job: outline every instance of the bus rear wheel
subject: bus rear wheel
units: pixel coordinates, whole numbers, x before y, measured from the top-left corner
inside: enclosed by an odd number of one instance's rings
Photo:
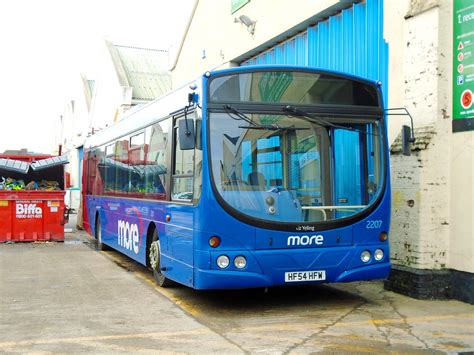
[[[154,278],[156,282],[159,286],[164,288],[172,286],[173,282],[164,276],[161,272],[161,253],[160,242],[158,238],[157,230],[154,230],[152,240],[149,251],[149,258],[150,266],[152,270]]]
[[[101,217],[97,216],[95,226],[95,237],[97,241],[97,250],[103,251],[104,250],[108,250],[108,247],[103,243],[102,242],[102,232],[100,218]]]

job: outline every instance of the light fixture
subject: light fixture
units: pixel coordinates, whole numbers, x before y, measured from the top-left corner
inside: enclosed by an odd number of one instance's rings
[[[384,255],[384,254],[383,250],[380,249],[376,249],[374,253],[374,256],[375,260],[379,261],[383,259]]]
[[[236,268],[241,269],[245,268],[247,263],[246,258],[243,256],[237,256],[234,260],[234,264]]]
[[[253,35],[255,31],[255,29],[256,21],[251,20],[248,16],[244,15],[242,15],[237,18],[234,18],[234,23],[240,23],[244,24],[247,28],[248,32]]]
[[[217,264],[219,268],[224,269],[228,267],[230,262],[229,258],[225,255],[220,255],[217,259]]]
[[[366,250],[361,253],[361,258],[362,262],[366,263],[370,261],[371,256],[370,252]]]

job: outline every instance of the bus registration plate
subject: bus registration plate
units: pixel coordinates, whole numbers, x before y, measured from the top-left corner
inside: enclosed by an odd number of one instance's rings
[[[289,272],[285,272],[285,282],[296,282],[313,281],[317,281],[326,280],[326,274],[325,270],[318,270],[316,271],[303,271]]]

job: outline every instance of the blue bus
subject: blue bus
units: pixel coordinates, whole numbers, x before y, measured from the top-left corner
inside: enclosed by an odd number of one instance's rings
[[[305,67],[275,66],[247,66],[208,72],[191,84],[130,112],[124,119],[88,138],[85,144],[83,175],[83,217],[85,229],[96,238],[100,248],[113,248],[151,269],[158,284],[165,287],[175,282],[197,289],[223,289],[264,287],[310,283],[326,283],[387,278],[390,268],[388,236],[390,219],[390,192],[387,126],[379,83],[344,74]]]

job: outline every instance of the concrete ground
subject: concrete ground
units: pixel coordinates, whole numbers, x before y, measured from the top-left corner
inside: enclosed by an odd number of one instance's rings
[[[277,354],[342,353],[466,353],[474,350],[474,306],[456,301],[420,301],[383,290],[381,282],[356,283],[282,288],[265,290],[197,291],[180,286],[169,289],[162,289],[154,285],[151,274],[145,268],[114,251],[100,252],[95,250],[93,240],[82,232],[67,233],[65,243],[0,244],[0,353],[49,353],[53,352],[134,353],[266,353]]]

